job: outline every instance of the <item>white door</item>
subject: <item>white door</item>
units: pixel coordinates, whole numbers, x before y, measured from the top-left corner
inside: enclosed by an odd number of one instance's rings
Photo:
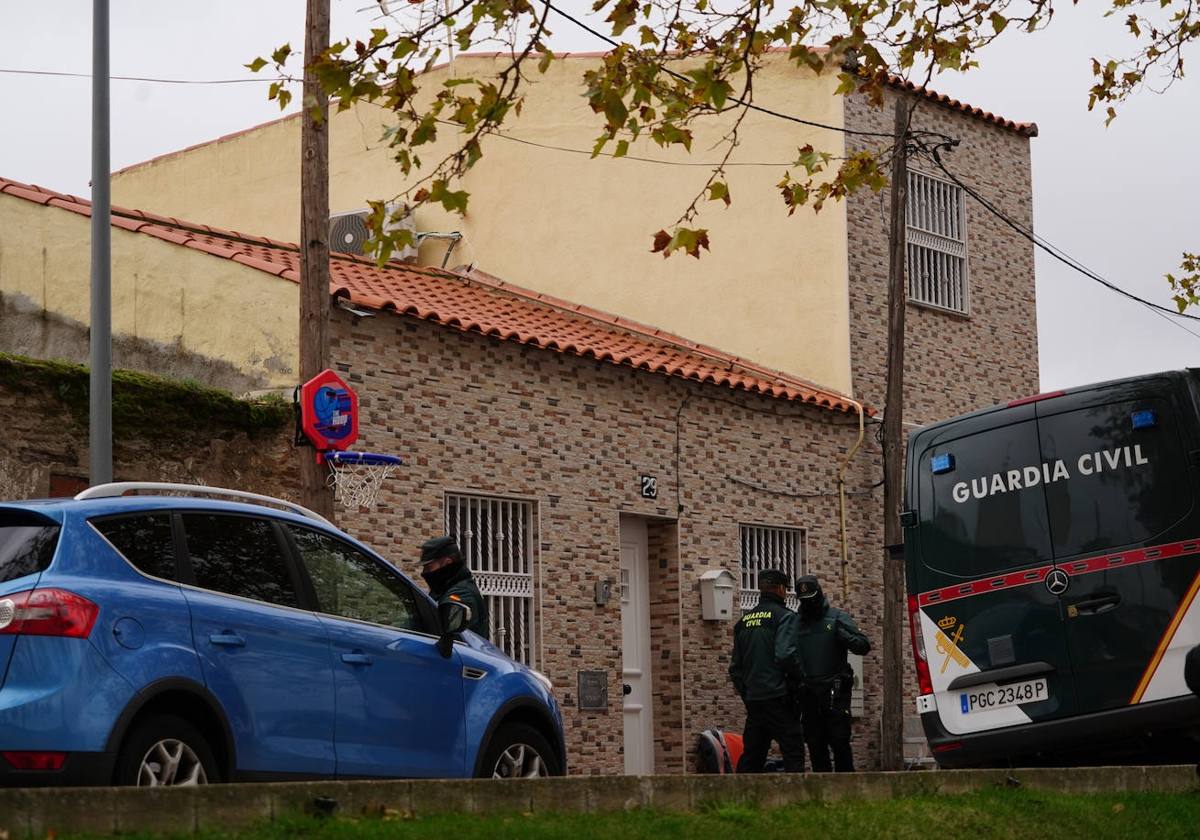
[[[650,659],[649,606],[646,526],[644,520],[622,516],[620,525],[621,557],[619,596],[621,603],[623,650],[622,679],[624,726],[625,773],[632,775],[652,774],[654,770],[654,755]]]

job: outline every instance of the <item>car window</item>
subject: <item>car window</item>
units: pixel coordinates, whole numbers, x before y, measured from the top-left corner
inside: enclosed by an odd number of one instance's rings
[[[0,583],[45,570],[53,557],[60,530],[56,525],[45,524],[45,520],[20,514],[4,513],[0,515]]]
[[[95,527],[135,568],[148,575],[169,580],[177,580],[171,517],[170,513],[163,513],[118,517],[93,521]]]
[[[1046,489],[1055,553],[1059,558],[1150,540],[1188,515],[1193,503],[1186,457],[1175,426],[1173,409],[1166,400],[1151,399],[1097,406],[1047,417],[1039,421],[1045,458],[1062,460],[1071,475],[1070,480],[1049,484]],[[1132,418],[1137,415],[1146,417],[1146,426],[1135,430]]]
[[[197,585],[203,588],[283,606],[298,606],[298,600],[287,569],[282,551],[270,522],[252,517],[212,514],[186,513],[182,515],[189,556]]]
[[[313,583],[321,611],[329,614],[407,630],[421,630],[421,624],[414,593],[404,581],[381,566],[377,561],[340,541],[301,527],[288,526],[296,542],[301,560]]]

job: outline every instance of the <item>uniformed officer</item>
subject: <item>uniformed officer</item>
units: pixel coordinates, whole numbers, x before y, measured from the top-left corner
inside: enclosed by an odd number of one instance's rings
[[[797,577],[795,590],[800,602],[797,643],[806,680],[803,695],[803,714],[805,737],[813,770],[817,772],[852,772],[854,768],[851,746],[850,705],[854,674],[848,662],[847,651],[861,655],[870,651],[870,642],[847,613],[830,605],[814,575]],[[831,749],[833,754],[832,767],[830,759]]]
[[[458,601],[471,609],[471,622],[467,628],[485,638],[489,638],[489,618],[486,603],[470,571],[463,562],[459,547],[453,537],[443,536],[426,541],[421,547],[422,578],[428,583],[431,596],[440,604],[446,601]]]
[[[772,739],[780,745],[786,772],[804,772],[803,728],[792,698],[799,689],[802,675],[796,644],[796,615],[785,606],[787,577],[777,570],[765,570],[759,573],[760,601],[737,622],[734,631],[734,642],[729,674],[735,688],[745,704],[746,714],[742,755],[737,767],[737,773],[758,773],[762,771]]]

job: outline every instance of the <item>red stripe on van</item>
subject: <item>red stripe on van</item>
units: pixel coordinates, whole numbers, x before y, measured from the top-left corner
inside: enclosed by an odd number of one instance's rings
[[[1103,571],[1113,568],[1129,566],[1200,553],[1200,540],[1194,539],[1136,549],[1113,552],[1063,563],[1059,568],[1072,577]],[[925,607],[984,593],[1005,590],[1042,582],[1055,565],[1046,566],[978,579],[965,583],[926,592],[918,596],[920,606]]]

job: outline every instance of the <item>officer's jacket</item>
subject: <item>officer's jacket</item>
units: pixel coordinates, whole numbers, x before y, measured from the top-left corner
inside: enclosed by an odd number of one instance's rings
[[[743,699],[749,701],[761,701],[785,696],[801,682],[802,674],[796,643],[797,616],[785,606],[782,600],[774,595],[763,593],[758,604],[738,621],[734,630],[734,642],[729,673],[734,686]]]
[[[837,676],[849,673],[847,651],[860,655],[867,653],[870,649],[870,642],[847,613],[829,605],[823,595],[818,595],[822,600],[823,609],[817,617],[807,621],[801,613],[797,621],[797,643],[803,668],[809,683],[827,682]]]
[[[490,622],[486,603],[469,569],[464,566],[448,583],[445,589],[440,592],[431,591],[431,595],[437,600],[438,604],[448,601],[456,601],[470,608],[472,616],[468,629],[485,638],[490,638]]]

